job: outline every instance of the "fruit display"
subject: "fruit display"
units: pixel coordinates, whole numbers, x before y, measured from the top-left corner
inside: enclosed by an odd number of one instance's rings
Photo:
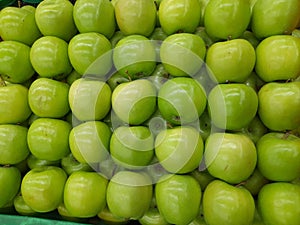
[[[0,224],[7,224],[8,216],[14,216],[14,221],[32,219],[43,219],[49,223],[114,225],[136,224],[149,225],[300,225],[300,0],[290,0],[68,0],[14,1],[0,0]],[[43,224],[41,220],[34,224]]]

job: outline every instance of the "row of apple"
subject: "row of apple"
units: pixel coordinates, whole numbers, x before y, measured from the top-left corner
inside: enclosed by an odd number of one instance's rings
[[[198,0],[185,1],[179,0],[145,1],[131,0],[79,0],[72,4],[66,0],[45,0],[37,6],[9,7],[0,10],[0,35],[3,40],[0,44],[1,101],[0,116],[1,175],[0,190],[0,207],[11,206],[22,215],[36,215],[55,210],[64,217],[81,218],[91,218],[96,216],[104,220],[127,223],[131,220],[138,220],[143,224],[249,224],[253,222],[271,224],[299,224],[299,206],[300,142],[299,134],[300,120],[300,82],[296,80],[299,75],[300,40],[297,36],[300,6],[298,1],[281,1],[284,5],[268,0],[247,1],[215,0],[208,1]],[[266,7],[276,13],[265,15]]]

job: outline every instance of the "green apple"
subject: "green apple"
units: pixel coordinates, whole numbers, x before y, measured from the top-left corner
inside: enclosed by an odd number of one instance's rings
[[[111,69],[112,65],[112,61],[111,57],[112,53],[111,51],[112,47],[110,42],[104,35],[94,32],[90,32],[86,33],[76,34],[69,42],[68,51],[69,58],[71,63],[73,67],[79,74],[84,75],[89,75],[87,74],[102,76],[106,75]]]
[[[159,91],[161,87],[167,80],[171,78],[170,74],[167,72],[163,64],[162,63],[158,63],[156,66],[156,67],[152,74],[148,77],[146,78],[149,80],[154,84],[157,90],[158,91]]]
[[[181,32],[191,33],[195,32],[196,29],[200,22],[201,8],[199,0],[163,0],[159,7],[158,13],[160,24],[165,33],[168,35]]]
[[[50,166],[55,166],[59,167],[61,164],[61,159],[52,161],[50,160],[40,159],[36,157],[32,154],[30,154],[27,159],[26,161],[27,161],[28,168],[31,169],[43,167]],[[26,172],[28,172],[27,170]]]
[[[0,73],[4,80],[8,81],[12,83],[22,83],[28,80],[33,76],[35,72],[32,66],[30,59],[30,54],[31,48],[23,43],[16,41],[0,41]]]
[[[276,132],[269,132],[259,139],[257,143],[257,156],[258,160],[257,164],[258,168],[264,177],[270,180],[275,181],[284,181],[288,182],[293,180],[299,177],[300,171],[300,138],[294,135]]]
[[[22,180],[21,187],[21,192],[24,200],[27,205],[35,211],[43,213],[52,211],[56,209],[60,205],[63,200],[63,195],[65,183],[67,179],[67,176],[63,169],[53,166],[43,167],[33,169],[26,173]]]
[[[30,152],[27,143],[27,137],[28,129],[25,127],[17,125],[11,124],[1,124],[0,127],[0,156],[1,154],[0,164],[5,165],[12,164],[16,164],[26,159]]]
[[[69,89],[69,85],[66,83],[48,78],[41,77],[37,79],[30,85],[28,95],[28,99],[29,105],[32,111],[35,115],[39,117],[60,118],[64,116],[69,112],[70,108],[68,100]]]
[[[95,216],[104,209],[106,202],[106,193],[108,181],[104,176],[95,172],[78,171],[71,174],[68,178],[65,185],[64,192],[64,203],[66,208],[72,216],[82,218],[86,218]]]
[[[112,92],[108,84],[102,81],[83,78],[80,78],[73,82],[70,88],[69,92],[68,101],[71,109],[76,118],[82,121],[97,120],[101,120],[107,115],[110,110],[111,106],[111,96]]]
[[[218,127],[223,129],[232,130],[238,130],[242,128],[247,126],[252,121],[255,116],[257,112],[258,104],[258,97],[255,91],[250,87],[244,84],[239,83],[231,84],[220,84],[214,87],[211,91],[208,96],[208,110],[213,124]]]
[[[59,119],[47,118],[39,118],[32,123],[28,130],[27,140],[30,151],[33,155],[39,159],[43,159],[51,161],[59,160],[66,156],[70,153],[69,144],[69,136],[72,126],[67,122]]]
[[[125,218],[118,217],[111,213],[107,206],[102,210],[102,211],[97,214],[97,218],[98,216],[105,224],[112,225],[124,225],[129,223],[130,222],[129,219]]]
[[[200,204],[202,196],[201,188],[199,184],[195,178],[189,175],[180,175],[176,174],[174,175],[167,175],[161,178],[161,182],[159,180],[155,187],[155,195],[158,209],[161,214],[166,221],[171,224],[188,224],[197,217],[200,209]]]
[[[168,172],[182,174],[191,172],[195,169],[198,168],[202,159],[204,146],[203,141],[199,132],[199,131],[192,127],[186,126],[180,126],[169,129],[163,130],[157,135],[155,141],[155,153],[159,162]]]
[[[74,157],[78,162],[83,163],[89,163],[90,165],[93,163],[98,163],[106,159],[109,155],[108,149],[111,135],[111,131],[107,124],[103,122],[99,121],[88,121],[77,126],[72,129],[69,136],[69,143],[70,149]]]
[[[255,66],[255,70],[257,74],[262,80],[266,82],[277,81],[284,81],[292,79],[296,79],[299,75],[300,71],[300,67],[299,63],[300,57],[300,39],[296,37],[289,35],[275,35],[270,37],[266,38],[260,42],[256,49],[256,53],[257,59]]]
[[[36,24],[35,19],[35,7],[31,6],[32,5],[28,5],[20,8],[11,6],[3,8],[0,12],[0,25],[1,23],[0,31],[0,35],[3,40],[9,40],[18,41],[30,46],[34,43],[33,42],[42,36]]]
[[[118,30],[114,32],[113,36],[109,39],[111,43],[112,47],[112,48],[116,48],[115,47],[119,40],[120,40],[126,36],[119,30]]]
[[[108,80],[106,81],[109,86],[112,89],[110,90],[114,90],[119,84],[123,83],[128,82],[130,81],[128,77],[125,77],[118,72],[117,72],[113,74],[108,78]]]
[[[157,208],[151,208],[138,220],[141,225],[169,225],[169,224],[161,214]]]
[[[9,85],[0,87],[0,99],[1,103],[0,112],[0,124],[11,123],[21,123],[28,119],[31,114],[31,110],[28,103],[28,89],[25,87],[19,84],[7,84]]]
[[[168,36],[161,27],[155,27],[154,31],[152,33],[149,37],[150,40],[158,40],[162,41],[168,37]]]
[[[205,10],[204,19],[204,25],[209,36],[216,38],[225,40],[230,39],[234,39],[240,37],[248,27],[251,17],[251,9],[250,5],[249,0],[210,0],[207,5]]]
[[[204,58],[206,54],[206,47],[205,43],[201,37],[195,34],[185,33],[181,33],[177,34],[174,34],[167,37],[162,43],[160,49],[160,57],[163,64],[167,72],[174,76],[192,76],[196,74],[200,69],[202,67]]]
[[[154,85],[149,81],[145,79],[136,80],[129,82],[123,83],[117,86],[114,90],[112,94],[112,108],[118,117],[123,121],[129,124],[134,125],[138,125],[144,122],[155,112],[156,108],[156,89]]]
[[[82,75],[77,72],[77,71],[73,69],[71,73],[67,76],[66,80],[69,85],[70,85],[76,80],[83,77],[82,76]]]
[[[110,153],[114,161],[118,164],[126,168],[131,169],[140,169],[150,164],[152,159],[154,155],[154,137],[149,128],[144,126],[122,126],[115,129],[111,137],[110,142]]]
[[[300,11],[300,2],[297,0],[285,0],[281,1],[263,0],[257,0],[252,10],[251,30],[254,32],[255,36],[261,39],[271,36],[281,34],[290,34],[294,28],[295,29],[300,18],[299,9]]]
[[[11,166],[1,166],[0,169],[0,189],[2,194],[0,196],[0,208],[4,207],[8,203],[13,200],[19,191],[21,183],[21,174],[19,170],[15,167]]]
[[[30,60],[34,69],[41,77],[52,78],[59,76],[67,76],[72,70],[72,66],[69,60],[68,53],[68,43],[62,39],[54,36],[44,36],[35,41],[32,46],[30,52]]]
[[[156,23],[156,6],[153,0],[118,0],[115,5],[115,15],[118,27],[124,35],[129,36],[127,35],[137,34],[145,36],[149,36],[153,31],[155,27]]]
[[[281,225],[300,224],[300,208],[298,207],[300,203],[300,187],[299,185],[283,182],[276,182],[274,183],[266,184],[259,193],[257,202],[258,206],[258,209],[264,223],[270,225]]]
[[[211,121],[207,108],[206,109],[201,115],[199,118],[199,131],[201,136],[204,142],[208,137],[213,132],[214,128],[211,123]]]
[[[254,144],[251,139],[247,136],[242,134],[224,133],[215,133],[210,135],[206,141],[205,146],[204,154],[205,164],[209,173],[213,176],[220,179],[232,184],[237,184],[248,179],[253,172],[256,166],[257,160],[257,155],[256,148]]]
[[[262,187],[270,182],[267,178],[263,176],[257,166],[249,178],[241,184],[253,195],[251,196],[257,196]]]
[[[197,30],[193,33],[201,37],[205,43],[206,45],[207,50],[212,44],[216,42],[216,40],[215,40],[207,34],[206,30],[204,26],[199,26],[195,29]],[[202,0],[205,1],[209,2],[209,0]]]
[[[17,213],[22,216],[37,216],[38,213],[36,212],[26,204],[24,200],[22,195],[17,195],[14,199],[14,207]]]
[[[143,216],[148,210],[152,201],[153,189],[151,178],[143,172],[121,171],[114,175],[108,184],[106,196],[107,201],[107,205],[113,215],[123,218],[137,220]]]
[[[253,119],[249,124],[248,126],[243,128],[239,131],[236,132],[240,133],[239,132],[244,134],[250,137],[253,142],[256,143],[262,136],[268,132],[268,130],[264,125],[260,119],[259,116],[256,115]]]
[[[125,77],[131,78],[132,80],[143,77],[148,76],[153,72],[156,66],[156,52],[155,48],[154,43],[147,38],[141,35],[129,35],[119,40],[114,49],[113,56],[113,61],[115,66],[119,73]]]
[[[225,182],[219,180],[215,180],[210,183],[205,190],[203,194],[203,212],[205,221],[210,225],[230,224],[231,225],[252,225],[253,223],[255,211],[255,203],[253,198],[249,191],[241,186],[233,186]]]
[[[216,178],[211,175],[207,170],[208,169],[202,170],[196,169],[189,174],[194,177],[198,182],[200,185],[202,191],[204,191],[209,183],[216,179]]]
[[[63,220],[63,222],[68,221],[75,223],[80,223],[85,224],[83,223],[88,223],[88,219],[90,218],[82,218],[73,216],[66,208],[64,203],[63,202],[58,206],[57,211],[57,212],[61,218],[58,218]]]
[[[79,171],[83,171],[92,172],[93,170],[89,164],[85,163],[81,163],[77,161],[74,157],[72,153],[70,153],[70,154],[66,156],[61,159],[61,166],[67,174],[68,175],[72,174],[74,172]]]
[[[36,8],[35,17],[36,23],[39,29],[44,36],[55,36],[64,40],[68,42],[77,32],[77,29],[74,22],[73,17],[73,5],[70,1],[66,0],[43,0],[38,4]]]
[[[300,82],[279,83],[275,82],[271,82],[266,84],[260,89],[258,93],[259,105],[258,110],[258,114],[261,120],[268,129],[275,131],[283,131],[297,129],[295,128],[300,127],[300,106]]]
[[[82,0],[77,0],[74,4],[73,15],[74,21],[77,28],[80,33],[93,32],[97,32],[104,35],[108,38],[111,38],[115,31],[116,27],[116,23],[114,11],[114,7],[111,2],[112,1],[106,0],[88,0],[90,1]]]
[[[257,92],[259,91],[259,90],[266,82],[261,79],[256,73],[257,72],[252,71],[252,72],[249,76],[244,83],[245,84],[251,87]]]
[[[177,125],[190,123],[198,120],[199,116],[203,113],[206,107],[207,103],[205,90],[199,82],[192,78],[186,77],[176,77],[165,82],[160,89],[158,93],[158,107],[163,117],[169,122]]]
[[[246,30],[241,36],[240,38],[247,40],[254,48],[256,48],[260,42],[260,41],[255,35],[252,31]]]
[[[200,6],[201,11],[200,18],[199,26],[202,26],[203,28],[204,24],[204,18],[206,7],[210,0],[199,0]]]
[[[233,39],[233,40],[217,42],[211,45],[207,52],[206,57],[206,64],[210,71],[211,80],[215,80],[219,83],[236,82],[241,83],[245,82],[250,75],[254,68],[256,60],[255,50],[251,44],[247,40],[241,39]]]

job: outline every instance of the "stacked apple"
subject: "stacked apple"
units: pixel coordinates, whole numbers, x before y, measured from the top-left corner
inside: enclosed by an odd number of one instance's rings
[[[57,212],[63,218],[87,223],[96,218],[107,223],[126,224],[132,221],[147,225],[181,224],[236,225],[264,224],[269,225],[296,225],[300,224],[300,49],[300,0],[119,0],[43,0],[36,6],[4,7],[0,12],[0,144],[0,203],[1,213],[13,208],[20,215],[41,216],[49,212]]]

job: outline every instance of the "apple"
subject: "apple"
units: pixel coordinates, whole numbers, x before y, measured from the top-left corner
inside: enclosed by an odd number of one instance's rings
[[[168,172],[182,174],[191,172],[195,169],[198,168],[202,159],[204,146],[203,141],[199,132],[199,131],[192,127],[188,126],[178,126],[170,129],[163,130],[158,134],[155,140],[155,153],[157,158],[159,162]]]
[[[254,48],[256,48],[260,42],[260,41],[255,35],[252,31],[246,30],[241,36],[240,38],[247,40]]]
[[[113,49],[114,49],[119,40],[120,40],[126,36],[119,30],[116,30],[111,38],[109,39],[111,43]]]
[[[57,211],[57,212],[61,218],[58,218],[63,220],[63,222],[68,221],[76,223],[88,223],[88,218],[82,218],[76,217],[70,214],[70,213],[66,208],[64,203],[63,202],[58,206]]]
[[[115,174],[112,178],[108,184],[106,196],[107,201],[107,205],[112,214],[118,217],[129,219],[137,220],[143,216],[148,210],[150,206],[152,200],[153,190],[152,182],[149,176],[142,172],[124,171],[120,171]]]
[[[26,204],[24,200],[22,195],[17,195],[14,199],[13,204],[14,202],[14,207],[17,213],[21,215],[22,216],[37,216],[38,213],[36,212]]]
[[[156,108],[156,89],[154,85],[149,81],[145,79],[140,79],[120,84],[115,88],[112,94],[112,109],[121,120],[131,125],[138,125],[144,122],[155,112]]]
[[[102,211],[97,214],[97,217],[101,219],[105,224],[112,225],[124,225],[129,223],[130,222],[129,219],[125,218],[118,217],[111,213],[107,206],[102,210]]]
[[[288,182],[293,180],[299,177],[300,171],[300,138],[294,135],[276,132],[269,132],[259,139],[257,143],[257,154],[258,160],[257,164],[258,168],[263,176],[270,180],[275,181],[284,181]]]
[[[156,6],[153,0],[142,0],[144,1],[136,0],[118,0],[115,5],[114,10],[115,8],[115,16],[118,26],[122,33],[126,36],[136,34],[146,36],[150,36],[154,29],[156,24]]]
[[[251,9],[249,1],[245,0],[210,0],[206,6],[204,17],[204,25],[209,36],[219,39],[223,40],[234,39],[240,37],[248,27],[251,17]]]
[[[168,36],[161,27],[157,27],[157,25],[154,30],[150,36],[149,37],[150,40],[157,40],[162,41],[168,37]]]
[[[199,26],[203,27],[204,25],[204,18],[206,7],[208,3],[210,0],[199,0],[200,6],[201,11],[200,18]]]
[[[53,78],[59,76],[67,76],[72,70],[72,66],[69,60],[68,53],[68,43],[62,39],[54,36],[43,36],[34,42],[31,48],[30,53],[30,60],[35,71],[42,77],[49,78]]]
[[[110,153],[114,161],[118,164],[126,168],[131,169],[140,169],[150,164],[152,159],[154,155],[154,137],[149,128],[144,126],[122,126],[115,129],[111,137],[110,142]]]
[[[158,93],[158,107],[163,117],[169,122],[177,125],[190,123],[198,120],[198,119],[204,111],[206,107],[207,103],[205,90],[199,82],[192,78],[188,77],[176,77],[165,82],[161,87]]]
[[[54,80],[49,78],[45,78],[41,77],[33,81],[29,88],[28,97],[29,106],[34,114],[39,117],[60,118],[64,116],[69,112],[70,108],[68,101],[69,88],[68,84],[63,82]]]
[[[262,187],[270,182],[267,178],[263,176],[257,166],[249,178],[241,184],[253,195],[251,196],[257,196]]]
[[[204,58],[206,54],[206,46],[204,41],[199,35],[187,33],[179,33],[177,34],[169,35],[162,43],[160,49],[160,55],[161,61],[165,68],[167,72],[174,76],[192,76],[196,74],[200,69],[202,67]]]
[[[19,191],[21,183],[21,174],[19,170],[16,167],[12,166],[1,166],[0,169],[0,187],[1,191],[0,202],[0,208],[1,208],[5,206],[11,201],[12,201]]]
[[[64,202],[65,206],[68,211],[72,216],[82,218],[86,218],[95,216],[104,209],[106,202],[106,192],[108,181],[104,176],[95,172],[80,171],[76,171],[71,174],[68,178],[65,185],[64,192]]]
[[[202,114],[200,115],[199,120],[199,131],[201,136],[204,142],[207,139],[211,133],[215,131],[213,130],[216,129],[212,126],[211,121],[207,108],[206,108]]]
[[[82,121],[97,120],[101,120],[107,115],[111,108],[111,96],[112,92],[108,84],[102,81],[83,78],[80,78],[73,82],[70,88],[67,102],[69,103],[72,112],[76,118]]]
[[[215,180],[210,183],[205,190],[203,194],[203,210],[204,218],[207,224],[212,225],[228,224],[233,225],[251,225],[254,219],[255,209],[255,203],[253,198],[249,191],[241,186],[233,186],[225,182],[219,180]]]
[[[157,90],[158,91],[159,91],[162,85],[169,79],[171,79],[171,75],[167,72],[163,64],[162,63],[158,63],[155,69],[149,77],[146,78],[151,81],[155,86]]]
[[[154,43],[147,38],[141,35],[129,35],[119,40],[114,49],[113,54],[113,61],[115,66],[119,73],[125,77],[128,77],[133,80],[139,78],[145,77],[150,75],[154,70],[156,66],[156,52],[155,48]]]
[[[299,75],[300,71],[299,59],[300,61],[300,39],[296,37],[289,35],[276,35],[266,38],[260,42],[256,49],[256,53],[257,59],[255,66],[255,70],[257,74],[262,80],[266,82],[277,81],[284,81],[292,79],[296,79]]]
[[[250,87],[244,84],[240,83],[233,83],[231,84],[220,84],[214,87],[211,91],[208,96],[208,109],[211,119],[212,123],[216,126],[223,129],[232,130],[238,130],[249,125],[255,116],[257,112],[258,106],[258,97],[256,92]]]
[[[125,77],[118,72],[117,72],[113,74],[108,78],[108,80],[106,81],[109,86],[112,89],[110,90],[114,90],[119,84],[123,83],[128,82],[130,81],[128,77]]]
[[[257,142],[262,136],[268,132],[268,130],[264,125],[257,115],[253,118],[253,119],[249,124],[249,125],[243,128],[239,131],[237,131],[237,133],[241,133],[246,135],[249,136],[254,143],[258,143]]]
[[[196,169],[189,174],[194,177],[198,182],[200,185],[202,192],[204,191],[209,183],[216,179],[216,178],[211,175],[207,170],[208,169],[202,170]]]
[[[270,225],[279,225],[300,224],[300,208],[298,207],[300,203],[300,187],[299,185],[283,182],[276,182],[264,185],[259,193],[257,202],[258,206],[258,209],[264,223]]]
[[[30,54],[31,48],[23,43],[16,41],[0,41],[0,73],[4,80],[8,81],[12,83],[22,83],[28,80],[33,76],[35,72],[32,66],[30,59]]]
[[[241,39],[233,39],[233,40],[217,42],[211,45],[207,52],[206,57],[206,64],[209,69],[211,78],[212,80],[216,80],[218,83],[222,83],[233,82],[241,83],[245,82],[250,75],[254,68],[256,59],[255,49],[253,47],[247,40]]]
[[[5,86],[0,86],[0,99],[1,103],[0,112],[0,124],[13,123],[21,123],[25,121],[30,117],[31,113],[32,113],[28,103],[28,88],[25,87],[19,84],[8,84]]]
[[[13,164],[17,164],[21,162],[26,159],[30,152],[27,143],[27,137],[28,129],[25,127],[19,125],[9,124],[1,124],[0,127],[0,156],[1,154],[0,164],[4,165]]]
[[[102,77],[108,73],[111,69],[112,65],[112,61],[111,57],[112,53],[111,51],[112,47],[110,42],[104,35],[94,32],[90,32],[86,33],[76,34],[70,41],[68,47],[68,53],[70,61],[74,69],[80,74],[84,76],[89,74],[98,76]]]
[[[37,26],[35,20],[35,10],[36,12],[35,6],[27,5],[20,8],[12,6],[3,8],[0,12],[0,25],[1,23],[0,31],[0,35],[3,40],[9,40],[18,41],[30,46],[32,45],[34,41],[41,37],[42,35]]]
[[[258,95],[259,102],[258,113],[259,117],[266,127],[273,131],[282,131],[291,130],[295,129],[300,126],[300,106],[300,82],[278,83],[280,82],[271,82],[266,84],[259,90]]]
[[[143,216],[143,217],[138,220],[141,225],[169,225],[169,224],[164,218],[158,210],[157,208],[150,208]]]
[[[43,167],[50,166],[55,166],[59,167],[61,164],[61,160],[56,160],[52,161],[50,160],[40,159],[36,157],[32,154],[30,154],[27,159],[27,164],[30,170],[31,169]],[[28,172],[27,170],[26,172]]]
[[[89,164],[85,163],[81,163],[77,161],[74,157],[72,153],[70,153],[70,154],[62,158],[60,164],[61,162],[61,166],[67,174],[68,175],[69,175],[76,171],[81,171],[92,172],[93,170]]]
[[[64,185],[67,179],[67,176],[63,169],[53,166],[46,167],[42,167],[33,169],[26,173],[22,180],[21,187],[21,192],[24,200],[27,205],[35,211],[43,213],[52,211],[56,209],[60,205],[63,200]]]
[[[80,33],[92,32],[96,32],[104,35],[108,38],[111,38],[115,31],[116,27],[116,23],[114,11],[114,7],[111,2],[112,1],[106,0],[88,0],[90,1],[83,0],[79,0],[74,3],[73,16],[75,24],[77,28]]]
[[[195,32],[196,29],[200,22],[201,8],[199,0],[188,0],[190,1],[182,0],[163,0],[159,7],[158,13],[160,24],[165,33],[169,35],[182,32],[191,33]]]
[[[67,122],[59,119],[45,118],[39,118],[32,123],[28,130],[27,140],[30,151],[35,157],[39,159],[43,159],[53,161],[61,159],[70,153],[69,144],[69,136],[72,126]]]
[[[237,184],[248,179],[253,172],[256,166],[257,160],[257,154],[255,145],[251,139],[247,136],[242,134],[226,133],[213,133],[206,139],[204,154],[205,164],[209,173],[216,178],[218,178],[232,184]]]
[[[76,80],[83,77],[82,76],[82,75],[77,72],[77,71],[73,69],[72,71],[66,78],[67,83],[70,85]]]
[[[297,0],[285,0],[280,2],[269,0],[257,0],[252,10],[251,30],[254,32],[255,36],[261,39],[271,36],[275,35],[284,34],[290,34],[294,28],[295,29],[300,18],[299,9],[300,11],[300,2]]]
[[[158,209],[162,216],[168,223],[173,224],[188,224],[197,217],[200,209],[200,204],[202,196],[201,188],[199,184],[193,176],[187,175],[181,175],[176,174],[172,175],[167,175],[163,177],[158,182],[155,187],[155,195]]]
[[[105,160],[109,155],[109,151],[108,153],[110,138],[112,133],[108,125],[103,122],[99,121],[88,121],[77,126],[72,129],[69,136],[69,144],[71,152],[76,160],[81,163],[88,163],[91,167],[93,163],[98,163]]]
[[[212,44],[216,42],[216,40],[211,37],[207,34],[206,29],[204,26],[199,26],[195,29],[197,30],[193,33],[201,37],[205,43],[206,45],[207,50]],[[207,1],[208,4],[209,0],[204,0],[202,1]],[[200,1],[202,0],[198,0]]]
[[[64,40],[68,42],[77,32],[77,29],[74,22],[73,17],[73,5],[70,1],[66,0],[43,0],[38,4],[36,8],[35,17],[36,23],[39,29],[44,36],[54,36]]]
[[[146,120],[144,124],[143,122],[143,125],[148,127],[149,128],[151,133],[155,136],[157,136],[157,134],[163,130],[167,129],[168,124],[166,120],[164,119],[159,110],[156,110],[147,121]]]
[[[259,90],[266,82],[263,81],[256,73],[257,72],[252,71],[252,72],[249,76],[244,83],[245,84],[248,86],[252,87],[257,93]]]

